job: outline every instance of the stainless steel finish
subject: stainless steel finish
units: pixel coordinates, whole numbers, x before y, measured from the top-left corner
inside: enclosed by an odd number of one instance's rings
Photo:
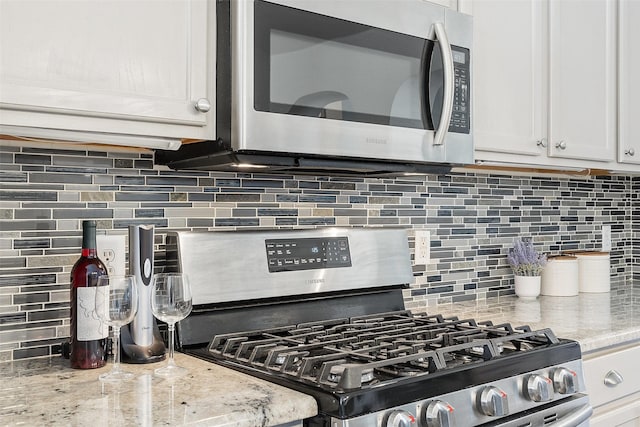
[[[250,150],[288,153],[293,152],[329,156],[339,156],[417,162],[473,163],[473,136],[468,134],[446,133],[444,145],[434,145],[435,131],[335,120],[320,120],[316,118],[263,112],[254,110],[254,73],[253,30],[254,14],[252,1],[235,1],[231,3],[232,25],[232,62],[235,76],[232,80],[232,116],[231,143],[233,150]],[[451,44],[472,48],[472,17],[422,0],[406,0],[401,2],[401,8],[397,3],[386,0],[369,0],[363,9],[361,1],[331,0],[275,0],[276,3],[353,21],[427,39],[434,22],[443,22]]]
[[[615,370],[610,370],[605,376],[604,380],[604,384],[609,387],[613,387],[617,386],[623,382],[624,380],[623,376],[617,371]]]
[[[525,395],[531,400],[537,402],[544,402],[549,401],[553,398],[554,392],[553,383],[550,378],[537,374],[532,374],[526,380],[526,386],[524,390]]]
[[[367,7],[363,7],[362,3],[358,0],[270,0],[270,2],[308,11],[364,24],[380,28],[412,35],[424,38],[428,35],[429,28],[425,26],[425,22],[444,21],[444,12],[445,8],[434,4],[424,4],[418,0],[404,0],[402,5],[392,1],[384,0],[367,0]],[[411,11],[414,13],[408,13],[404,11]]]
[[[584,395],[576,395],[576,397],[567,399],[567,401],[542,411],[528,414],[506,422],[491,424],[495,427],[511,427],[534,426],[557,427],[589,427],[589,418],[594,411],[588,402],[588,397]],[[557,420],[550,422],[547,420],[555,415]]]
[[[552,376],[554,387],[557,392],[561,394],[571,394],[576,393],[577,389],[577,375],[576,373],[565,368],[561,367],[553,371]]]
[[[551,402],[533,402],[522,395],[522,386],[529,374],[537,374],[551,378],[553,371],[559,367],[550,367],[495,381],[489,384],[456,391],[438,396],[437,399],[428,399],[399,406],[388,410],[403,410],[413,414],[425,414],[427,407],[435,400],[447,403],[454,409],[452,413],[452,426],[460,427],[477,426],[492,422],[491,426],[518,427],[527,424],[527,420],[532,420],[532,425],[555,425],[543,423],[544,418],[556,413],[559,421],[574,411],[581,408],[585,410],[590,409],[587,396],[583,394],[586,390],[582,371],[582,360],[575,360],[561,365],[576,373],[576,390],[578,394],[571,396],[555,393]],[[472,402],[476,403],[480,394],[488,386],[493,386],[504,391],[508,399],[510,421],[501,423],[497,417],[482,414]],[[384,425],[384,414],[377,413],[365,415],[347,420],[331,419],[331,427],[369,427],[379,425]],[[576,427],[581,425],[579,421],[570,425],[557,424],[561,427]],[[539,410],[535,409],[551,405],[551,409]],[[514,417],[516,414],[524,414],[520,417]],[[424,427],[424,419],[419,419],[422,423]],[[574,421],[579,418],[570,418]]]
[[[426,427],[450,427],[454,426],[453,415],[454,409],[448,403],[438,400],[429,403],[425,409],[424,418],[424,423]]]
[[[146,347],[152,345],[154,340],[153,332],[154,324],[154,318],[151,309],[151,275],[153,274],[154,254],[153,250],[154,230],[154,225],[145,226],[129,226],[129,264],[130,274],[134,275],[139,298],[138,309],[134,318],[131,324],[131,336],[135,344]]]
[[[625,150],[625,155],[632,156],[636,155],[635,154],[635,152],[634,148],[630,148],[630,149]]]
[[[478,408],[483,414],[494,417],[501,417],[509,414],[508,395],[502,390],[495,386],[485,386],[479,394],[477,405],[478,403]]]
[[[589,404],[585,404],[577,409],[573,410],[560,419],[547,425],[553,427],[571,427],[582,426],[586,423],[588,427],[588,421],[593,413],[593,408]]]
[[[417,426],[416,417],[412,414],[406,411],[402,410],[394,410],[389,414],[385,427],[413,427]]]
[[[545,148],[547,146],[546,143],[546,138],[542,138],[536,142],[536,145],[539,147]]]
[[[413,282],[413,276],[407,234],[404,229],[382,228],[372,229],[339,228],[335,227],[305,230],[245,231],[221,232],[184,232],[168,233],[167,247],[177,244],[178,270],[189,272],[194,305],[293,295],[301,295],[340,290],[370,288]],[[288,239],[345,236],[349,239],[352,267],[348,267],[269,273],[264,239]]]
[[[556,143],[555,147],[559,149],[564,150],[567,148],[567,143],[563,140],[559,141],[561,142]]]
[[[211,104],[208,99],[204,98],[201,98],[196,102],[194,106],[197,111],[204,113],[208,112],[211,108]]]
[[[442,56],[444,80],[443,97],[443,103],[442,112],[439,125],[436,130],[433,145],[442,145],[449,128],[453,106],[454,84],[454,69],[452,52],[444,25],[440,22],[435,22],[433,25],[436,38],[440,47]]]

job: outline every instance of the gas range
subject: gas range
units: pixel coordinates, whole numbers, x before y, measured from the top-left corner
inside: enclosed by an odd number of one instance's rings
[[[504,426],[545,425],[570,426],[585,425],[591,412],[583,380],[580,346],[574,341],[557,338],[550,329],[534,330],[526,327],[404,311],[402,290],[412,277],[406,232],[395,229],[331,229],[301,231],[180,233],[168,237],[167,254],[177,268],[191,275],[195,306],[194,313],[177,326],[181,350],[202,358],[311,395],[318,401],[319,416],[306,420],[304,426],[389,426]],[[244,258],[233,249],[241,247],[248,264],[238,262]]]

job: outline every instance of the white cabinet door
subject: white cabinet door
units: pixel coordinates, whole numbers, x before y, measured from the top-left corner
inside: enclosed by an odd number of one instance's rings
[[[616,400],[608,404],[595,409],[592,417],[590,420],[590,427],[640,427],[640,393],[625,399]]]
[[[605,0],[550,0],[549,5],[550,69],[549,156],[600,161],[611,161],[616,158],[616,2]]]
[[[453,10],[457,10],[458,4],[458,0],[426,0],[426,1],[444,6],[449,8]]]
[[[74,117],[102,119],[103,131],[129,133],[131,122],[170,124],[196,128],[206,126],[207,117],[193,107],[198,99],[207,97],[207,4],[205,0],[163,0],[150,2],[143,0],[111,0],[89,1],[65,0],[1,0],[0,8],[0,105],[3,109],[3,124],[81,130],[97,130],[70,120]],[[124,119],[128,124],[118,129],[118,122],[103,119]],[[24,110],[34,114],[19,116]],[[157,133],[149,125],[148,134]],[[142,133],[134,129],[131,133]]]
[[[631,163],[640,164],[640,125],[637,120],[640,115],[640,107],[638,103],[640,96],[640,50],[640,1],[634,0],[621,0],[619,6],[619,112],[618,161],[622,163]]]
[[[545,117],[546,107],[546,97],[544,91],[544,81],[546,65],[545,32],[545,16],[546,2],[538,0],[461,0],[461,11],[473,14],[474,23],[473,67],[474,95],[474,141],[476,150],[488,152],[509,153],[536,156],[546,153],[543,147],[546,129]],[[479,158],[492,158],[489,154],[480,154]]]
[[[614,349],[586,356],[583,364],[586,389],[590,402],[594,408],[594,414],[590,422],[592,427],[640,427],[640,372],[637,368],[637,362],[640,355],[640,345],[637,344],[618,349]]]

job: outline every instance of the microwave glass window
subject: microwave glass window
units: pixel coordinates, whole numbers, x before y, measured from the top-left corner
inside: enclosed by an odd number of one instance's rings
[[[286,114],[433,130],[430,106],[442,99],[442,66],[438,58],[433,58],[435,45],[432,41],[279,5],[257,1],[255,5],[255,106],[256,110]]]

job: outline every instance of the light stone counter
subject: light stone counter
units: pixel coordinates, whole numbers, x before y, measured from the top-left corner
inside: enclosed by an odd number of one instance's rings
[[[59,425],[99,427],[104,426],[160,426],[178,426],[182,425],[251,427],[285,424],[317,415],[316,401],[311,397],[184,354],[176,354],[176,362],[190,370],[189,375],[173,382],[153,376],[153,370],[165,362],[146,365],[122,365],[126,369],[136,373],[136,378],[118,387],[100,384],[98,375],[111,369],[111,362],[104,368],[89,370],[77,370],[69,368],[69,361],[59,357],[0,363],[0,426],[11,425],[40,426]]]
[[[153,377],[153,370],[160,365],[123,365],[137,374],[135,379],[119,387],[101,384],[97,379],[98,375],[111,369],[111,364],[96,370],[76,370],[69,368],[69,361],[59,357],[0,363],[0,425],[69,425],[73,426],[168,425],[225,426],[249,427],[284,424],[317,415],[316,401],[308,396],[184,354],[176,354],[177,363],[190,369],[188,376],[173,383]],[[528,325],[533,329],[551,328],[557,337],[579,340],[584,355],[609,347],[640,341],[640,284],[612,284],[612,292],[600,294],[581,294],[575,297],[539,297],[531,301],[509,296],[451,304],[440,304],[426,309],[427,313],[472,318],[477,321],[490,320],[496,323],[508,322],[515,326]]]
[[[484,300],[445,304],[441,304],[425,309],[430,314],[456,315],[460,318],[472,318],[478,321],[491,320],[494,324],[506,322],[514,326],[528,325],[533,329],[550,328],[557,337],[579,341],[583,355],[609,347],[640,341],[640,284],[612,283],[612,290],[608,293],[582,293],[574,297],[556,297],[542,296],[532,300],[521,299],[515,296],[506,296],[491,298]]]

